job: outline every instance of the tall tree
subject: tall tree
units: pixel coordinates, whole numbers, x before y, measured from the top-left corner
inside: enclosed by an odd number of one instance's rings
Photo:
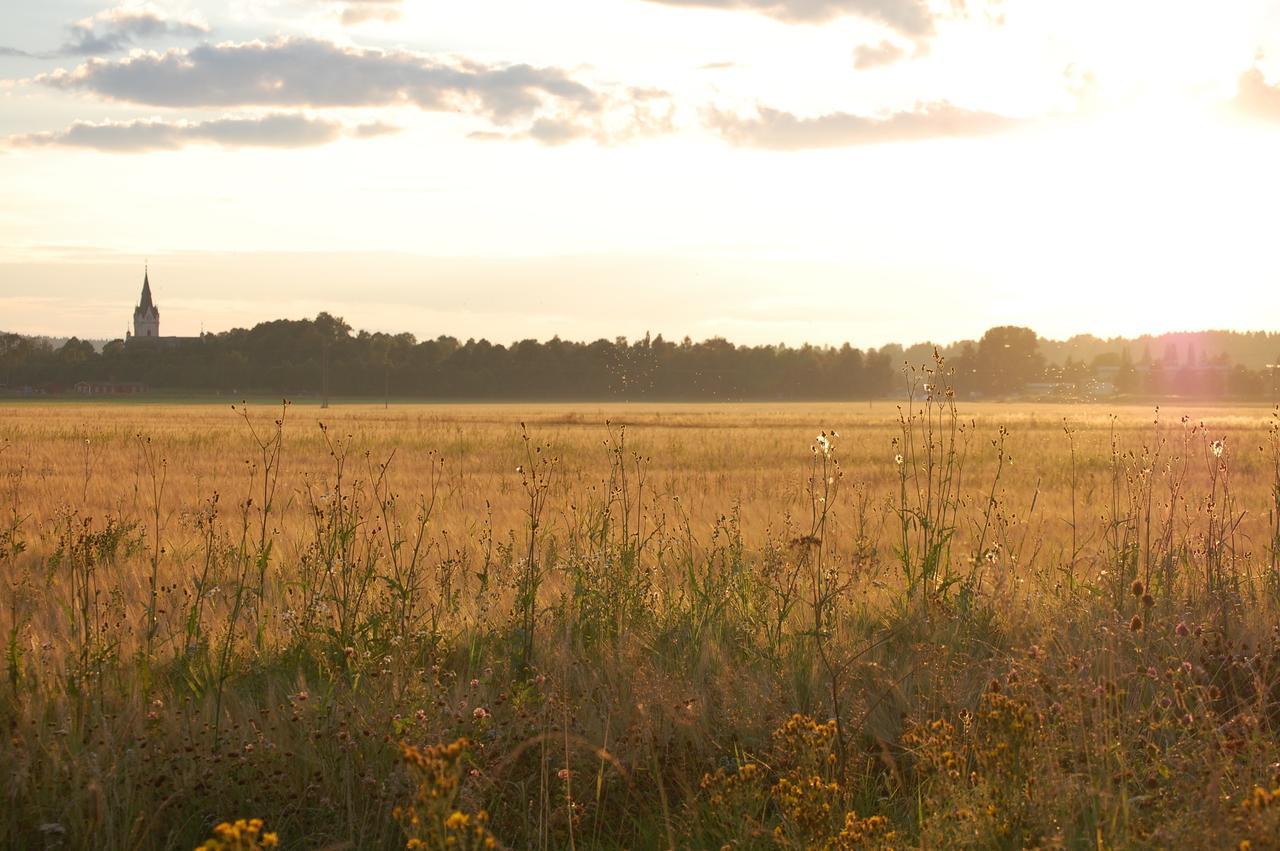
[[[985,392],[992,395],[1005,395],[1019,392],[1029,383],[1043,377],[1044,359],[1039,350],[1039,341],[1035,332],[1027,328],[1015,326],[998,326],[988,330],[979,341],[977,352],[977,373]]]

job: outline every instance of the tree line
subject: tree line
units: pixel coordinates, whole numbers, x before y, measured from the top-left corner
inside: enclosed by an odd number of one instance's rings
[[[213,393],[359,396],[437,399],[562,399],[782,400],[871,398],[888,394],[896,365],[884,354],[846,346],[739,346],[722,339],[669,341],[659,335],[632,341],[622,338],[589,342],[524,340],[508,345],[445,336],[419,341],[412,334],[354,333],[344,320],[322,312],[315,319],[274,321],[192,339],[111,341],[99,352],[88,342],[72,339],[59,346],[13,334],[0,335],[0,382],[13,391],[24,387],[70,391],[76,382],[141,382],[154,389]]]
[[[1147,344],[1135,360],[1133,341],[1120,340],[1111,350],[1093,349],[1089,360],[1068,353],[1064,363],[1045,356],[1062,348],[1023,327],[1001,326],[988,330],[981,339],[936,348],[931,344],[863,350],[849,346],[736,345],[723,339],[668,341],[660,335],[588,342],[523,340],[507,345],[442,336],[420,341],[410,334],[356,332],[342,319],[323,312],[313,319],[279,320],[201,337],[108,342],[100,348],[75,338],[60,342],[0,333],[0,389],[68,392],[79,382],[141,383],[152,389],[195,393],[315,395],[441,399],[581,400],[824,400],[873,398],[900,394],[905,387],[903,367],[930,365],[936,351],[944,357],[945,382],[965,397],[1110,395],[1269,399],[1276,395],[1276,369],[1233,363],[1224,351],[1207,354],[1192,343],[1166,344],[1157,356]],[[1255,335],[1240,335],[1256,346]]]

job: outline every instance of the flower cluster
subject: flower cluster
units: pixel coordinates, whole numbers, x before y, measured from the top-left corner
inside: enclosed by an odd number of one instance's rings
[[[967,748],[963,748],[957,743],[955,726],[945,719],[937,719],[925,724],[909,724],[902,737],[902,746],[915,757],[917,772],[926,776],[941,774],[953,780],[958,779],[966,767]]]
[[[814,454],[819,454],[825,456],[830,456],[834,449],[834,440],[840,436],[837,431],[833,430],[829,432],[821,431],[815,438],[814,443],[811,448]]]
[[[1243,833],[1256,839],[1259,848],[1272,847],[1275,837],[1280,834],[1280,787],[1270,789],[1260,786],[1255,786],[1250,795],[1240,802],[1238,816],[1238,829]],[[1245,837],[1238,842],[1237,847],[1241,851],[1250,851],[1254,846],[1254,841]]]
[[[848,811],[845,816],[844,826],[836,837],[828,843],[827,848],[831,851],[857,851],[881,844],[894,842],[896,834],[889,829],[889,820],[882,816],[859,817],[855,811]]]
[[[400,745],[402,757],[417,781],[414,799],[406,806],[397,806],[392,812],[407,837],[406,849],[446,848],[469,849],[487,849],[499,847],[496,839],[488,828],[488,815],[483,809],[473,813],[465,812],[459,801],[464,760],[471,744],[465,737],[451,743],[420,748],[405,744]]]
[[[213,836],[197,847],[196,851],[254,851],[258,849],[275,848],[279,845],[277,833],[265,832],[263,819],[238,819],[234,823],[224,822],[214,827]]]
[[[762,761],[748,760],[729,770],[722,768],[701,778],[703,835],[696,844],[722,843],[726,847],[749,847],[814,848],[829,851],[887,847],[897,839],[887,819],[879,815],[861,817],[849,806],[854,796],[845,777],[840,776],[833,747],[838,732],[835,720],[820,722],[808,715],[794,714],[773,731],[769,748]]]
[[[704,774],[700,783],[700,788],[707,796],[712,808],[721,809],[740,803],[743,790],[752,796],[764,771],[758,763],[747,762],[733,771],[727,771],[723,768],[719,768],[713,773]]]
[[[801,777],[783,776],[771,787],[771,795],[782,817],[782,823],[775,828],[775,835],[780,838],[788,834],[814,838],[830,835],[833,816],[840,810],[841,788],[837,782],[825,782],[821,776],[810,775]]]
[[[819,722],[807,715],[794,714],[772,733],[773,752],[778,755],[778,766],[793,773],[808,773],[827,774],[837,760],[832,747],[837,731],[836,721]]]

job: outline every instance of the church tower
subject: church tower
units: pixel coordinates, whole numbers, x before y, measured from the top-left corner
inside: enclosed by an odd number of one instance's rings
[[[144,267],[144,281],[139,305],[134,309],[133,328],[133,338],[159,338],[159,312],[153,301],[149,281],[149,273]]]

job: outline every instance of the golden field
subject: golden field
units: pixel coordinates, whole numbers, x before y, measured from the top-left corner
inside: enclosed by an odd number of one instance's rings
[[[1280,820],[1280,638],[1277,633],[1280,454],[1275,411],[1265,408],[1143,408],[955,403],[922,387],[904,402],[762,405],[296,405],[11,403],[0,408],[4,679],[0,687],[0,846],[37,847],[281,847],[743,848],[962,847],[1273,847]]]

